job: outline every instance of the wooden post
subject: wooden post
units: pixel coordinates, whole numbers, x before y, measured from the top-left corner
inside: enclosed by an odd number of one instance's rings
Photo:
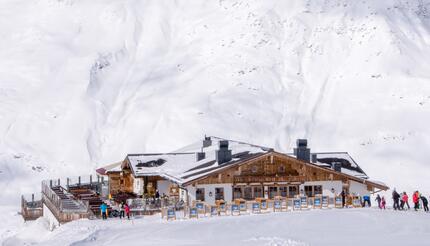
[[[52,180],[50,180],[50,188],[52,188]]]
[[[81,185],[81,176],[78,176],[78,184]]]
[[[70,179],[68,178],[66,179],[67,185],[66,183],[67,187],[67,190],[69,190]]]
[[[90,185],[92,185],[92,175],[90,175]]]
[[[100,183],[100,177],[101,176],[97,175],[97,183]]]
[[[34,194],[32,194],[32,201],[34,204]]]
[[[58,178],[58,186],[62,185],[60,183],[60,178]]]

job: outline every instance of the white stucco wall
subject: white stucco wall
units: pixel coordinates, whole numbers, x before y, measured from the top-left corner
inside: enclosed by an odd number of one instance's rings
[[[216,184],[198,185],[194,187],[190,185],[186,187],[188,191],[190,202],[191,203],[196,200],[196,189],[199,188],[204,188],[205,190],[205,202],[211,205],[215,205],[215,188],[224,188],[224,198],[226,202],[231,202],[232,200],[232,185],[231,183],[227,183],[225,184]],[[209,196],[210,193],[212,193],[212,196]]]
[[[314,181],[310,182],[306,182],[299,187],[300,190],[304,190],[304,186],[312,185],[322,185],[323,191],[323,195],[326,196],[334,197],[334,196],[339,194],[342,190],[342,181]],[[332,189],[336,190],[335,191],[335,193],[332,192]]]
[[[44,204],[43,205],[43,217],[47,219],[48,222],[49,220],[49,229],[51,230],[55,229],[55,228],[60,226],[60,224],[58,220],[55,217],[49,208]]]
[[[353,181],[351,179],[349,188],[350,194],[360,195],[358,196],[370,195],[370,193],[367,189],[367,185]]]
[[[143,193],[144,182],[142,178],[135,178],[133,181],[133,192],[139,195],[142,195]]]

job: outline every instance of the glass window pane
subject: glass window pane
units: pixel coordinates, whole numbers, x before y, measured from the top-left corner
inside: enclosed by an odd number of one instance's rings
[[[240,187],[235,187],[233,190],[233,199],[237,199],[242,198],[242,191]]]
[[[222,188],[215,188],[215,200],[224,200],[224,189]]]
[[[263,191],[261,186],[257,186],[255,187],[254,188],[254,198],[259,198],[263,197]]]
[[[244,199],[248,200],[252,200],[253,198],[252,191],[252,187],[245,187],[244,190]]]
[[[298,193],[298,187],[296,186],[289,186],[289,198],[294,198]]]
[[[205,199],[205,193],[204,188],[197,188],[196,191],[196,200],[204,201]]]
[[[323,189],[322,191],[322,186],[320,185],[316,186],[314,186],[314,194],[317,195],[322,195],[323,191],[322,193]]]
[[[284,187],[279,187],[280,195],[280,196],[285,197],[289,196],[288,195],[288,190],[286,186],[282,186]]]

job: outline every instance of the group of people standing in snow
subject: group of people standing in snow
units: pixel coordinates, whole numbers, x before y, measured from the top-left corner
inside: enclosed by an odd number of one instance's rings
[[[126,215],[129,220],[130,218],[130,208],[128,204],[126,203],[120,203],[118,207],[119,213],[119,217],[120,219],[125,218]],[[108,205],[104,202],[100,205],[100,212],[103,220],[106,220],[108,217],[109,213],[108,209]]]
[[[401,192],[400,194],[394,189],[392,194],[393,204],[393,209],[396,210],[403,210],[410,209],[409,201],[409,197],[406,192]],[[417,191],[415,191],[412,196],[412,200],[414,204],[414,210],[417,211],[420,209],[420,200],[422,203],[422,208],[423,208],[425,212],[429,212],[428,203],[428,199]],[[382,197],[378,194],[375,200],[378,202],[378,206],[381,210],[386,208],[386,201],[384,196],[382,196]]]

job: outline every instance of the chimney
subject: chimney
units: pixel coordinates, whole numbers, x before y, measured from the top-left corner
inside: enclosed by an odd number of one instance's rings
[[[302,160],[308,162],[310,162],[310,150],[311,149],[307,148],[307,139],[297,139],[296,144],[297,144],[297,148],[294,148],[294,154],[295,154],[297,159]]]
[[[317,154],[313,153],[315,154],[311,154],[311,162],[313,163],[317,163],[318,159],[317,161]]]
[[[342,163],[340,162],[333,162],[332,165],[332,169],[337,172],[341,172]]]
[[[206,137],[205,135],[205,139],[203,141],[203,148],[204,148],[208,147],[212,145],[212,142],[211,137]]]
[[[205,159],[205,152],[197,152],[196,155],[196,162],[197,162],[201,160]]]
[[[219,141],[219,148],[220,149],[216,150],[216,160],[218,163],[218,165],[228,162],[232,160],[232,151],[228,149],[229,143],[227,140],[223,140]]]

